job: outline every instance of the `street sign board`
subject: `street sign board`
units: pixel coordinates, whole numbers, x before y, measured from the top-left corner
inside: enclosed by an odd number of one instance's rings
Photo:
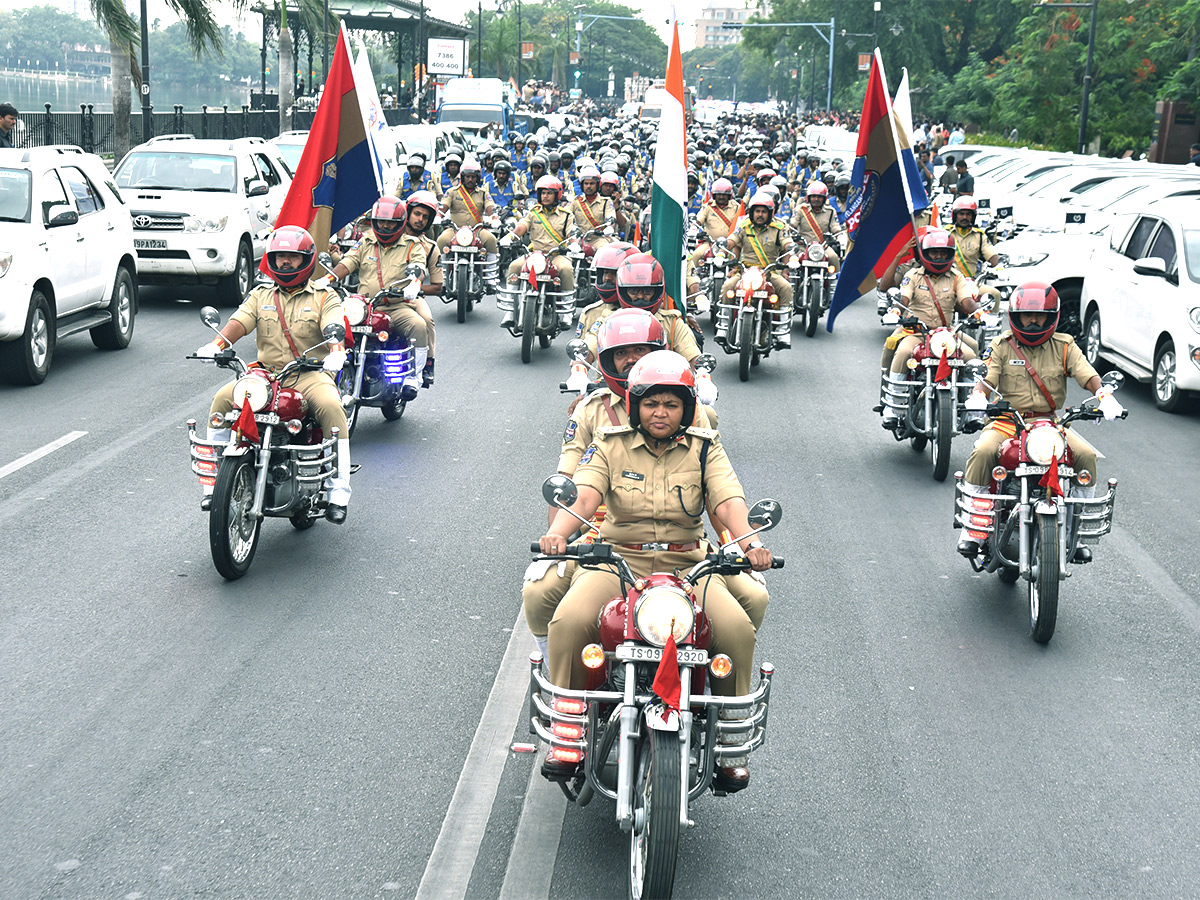
[[[462,39],[428,38],[428,73],[435,74],[465,76],[467,69],[468,50],[469,42]]]

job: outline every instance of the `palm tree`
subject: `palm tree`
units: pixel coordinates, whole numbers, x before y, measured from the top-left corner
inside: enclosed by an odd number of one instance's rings
[[[131,77],[140,80],[135,53],[140,40],[138,23],[128,13],[123,0],[89,0],[92,11],[100,27],[109,36],[113,87],[114,141],[114,157],[117,162],[128,152],[132,143],[130,125],[131,103],[130,87]],[[203,52],[222,53],[222,33],[212,12],[212,0],[166,0],[169,6],[185,24],[189,41],[197,55]],[[235,5],[241,7],[243,0],[235,0]]]

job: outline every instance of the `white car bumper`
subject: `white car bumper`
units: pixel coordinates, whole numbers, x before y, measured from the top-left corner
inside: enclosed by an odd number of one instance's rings
[[[232,274],[235,270],[238,247],[235,235],[225,232],[214,232],[187,234],[137,231],[134,238],[139,275],[155,278],[206,279]]]

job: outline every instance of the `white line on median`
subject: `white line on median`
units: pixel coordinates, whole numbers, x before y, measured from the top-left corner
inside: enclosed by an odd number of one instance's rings
[[[73,431],[39,448],[0,468],[0,479],[13,473],[47,455],[86,435],[87,431]]]
[[[524,803],[498,900],[545,900],[549,895],[567,804],[566,798],[558,787],[541,776],[538,763],[543,755],[539,754],[531,773]]]
[[[528,683],[528,656],[534,645],[523,614],[518,617],[467,756],[442,826],[419,886],[415,900],[461,900],[465,897],[510,747],[510,743],[524,704]]]

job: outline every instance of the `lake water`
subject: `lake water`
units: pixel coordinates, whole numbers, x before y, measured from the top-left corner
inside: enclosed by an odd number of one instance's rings
[[[53,111],[66,112],[78,112],[80,103],[92,103],[97,112],[111,112],[111,82],[105,78],[72,77],[65,80],[48,80],[28,76],[0,74],[0,102],[11,102],[21,113],[43,112],[45,103],[51,103]],[[182,104],[186,110],[198,111],[203,104],[218,108],[224,104],[236,109],[249,102],[249,87],[230,85],[219,91],[201,91],[193,87],[164,84],[154,86],[152,101],[156,112],[169,112],[175,104]],[[135,112],[140,109],[141,98],[135,93],[132,99]]]

